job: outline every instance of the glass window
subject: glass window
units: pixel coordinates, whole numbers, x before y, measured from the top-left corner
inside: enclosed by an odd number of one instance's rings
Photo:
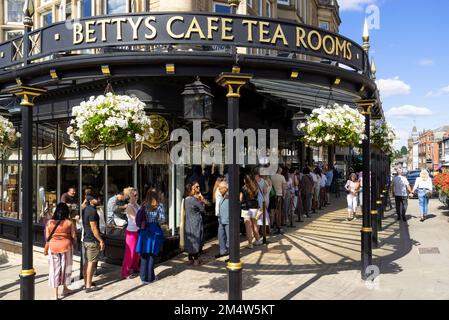
[[[42,15],[42,27],[45,27],[51,25],[53,22],[53,15],[51,11],[50,12],[44,13]]]
[[[277,0],[277,3],[283,5],[288,5],[290,4],[290,0]]]
[[[81,0],[81,17],[88,17],[92,16],[92,11],[93,13],[92,6],[92,0]]]
[[[7,23],[21,23],[23,20],[23,12],[24,0],[6,0],[5,3],[6,12],[5,13],[6,19],[5,19]]]
[[[68,20],[72,19],[72,13],[71,2],[72,1],[68,0],[64,2],[61,2],[61,4],[59,8],[59,20],[61,21]]]
[[[111,204],[115,201],[117,205],[122,206],[126,204],[126,199],[117,199],[116,195],[121,192],[126,188],[133,185],[132,166],[108,166],[107,169],[108,173],[107,182],[107,196],[105,201],[106,207],[105,213],[106,225],[106,234],[113,235],[119,237],[124,237],[127,223],[126,210],[122,208],[122,209],[115,212],[111,210],[112,208]],[[101,193],[104,194],[105,190],[103,183]],[[140,204],[142,199],[137,199]]]
[[[218,13],[222,13],[226,14],[231,13],[231,7],[229,5],[218,3],[214,3],[214,12]]]
[[[259,16],[263,16],[263,0],[258,0],[258,14]]]
[[[15,30],[11,31],[6,31],[6,40],[9,40],[22,35],[23,33],[23,31],[21,30]]]
[[[322,29],[326,30],[330,30],[329,23],[330,22],[324,21],[320,21],[319,23],[319,27]]]
[[[2,180],[3,184],[2,191],[2,213],[3,217],[14,219],[19,219],[19,173],[19,169],[18,165],[5,165],[2,172],[3,174]]]
[[[57,169],[56,165],[48,165],[38,165],[37,172],[35,179],[37,178],[37,222],[40,223],[45,224],[47,220],[51,217],[56,207],[58,201],[57,196]]]
[[[271,2],[268,0],[266,0],[266,15],[267,17],[271,17],[272,16],[271,13]]]
[[[129,12],[128,5],[128,0],[106,0],[106,14],[126,13]]]

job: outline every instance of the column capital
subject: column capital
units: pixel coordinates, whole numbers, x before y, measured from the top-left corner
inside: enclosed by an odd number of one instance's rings
[[[249,80],[254,77],[250,74],[231,72],[222,72],[216,80],[216,83],[224,87],[228,88],[227,98],[231,97],[240,98],[240,91],[241,87],[245,85]]]
[[[366,100],[360,100],[356,101],[356,104],[357,106],[360,110],[362,114],[366,115],[370,115],[373,107],[377,104],[377,100],[373,99],[368,99]]]
[[[45,89],[37,88],[29,86],[19,85],[16,86],[8,90],[8,92],[13,94],[20,98],[21,98],[21,100],[20,105],[26,107],[33,107],[34,105],[34,99],[39,96],[43,94],[48,91]]]

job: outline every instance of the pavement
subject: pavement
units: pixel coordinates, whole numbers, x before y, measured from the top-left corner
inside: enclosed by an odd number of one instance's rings
[[[435,198],[430,205],[430,217],[424,224],[419,221],[418,200],[409,200],[408,222],[398,222],[394,210],[386,212],[382,230],[379,234],[379,247],[373,250],[373,272],[378,276],[366,281],[361,280],[360,263],[360,247],[361,211],[357,220],[348,223],[344,198],[332,199],[333,204],[303,223],[296,222],[296,228],[285,228],[283,235],[269,236],[269,245],[247,249],[243,237],[241,244],[241,258],[243,265],[243,300],[310,300],[358,300],[449,299],[449,212]],[[224,258],[215,259],[218,249],[217,240],[207,242],[205,247],[204,264],[198,267],[187,265],[187,254],[182,254],[157,266],[156,271],[159,280],[149,285],[142,285],[139,278],[120,280],[120,267],[100,263],[99,274],[94,280],[102,289],[88,294],[81,290],[63,299],[114,300],[118,299],[165,300],[185,300],[227,299],[227,274]],[[21,256],[10,252],[0,252],[0,299],[19,299],[19,277]],[[48,285],[48,262],[41,252],[35,251],[34,263],[36,271],[36,300],[51,299],[52,292]],[[70,289],[79,289],[83,283],[76,278]],[[79,263],[75,262],[73,274],[79,275]]]

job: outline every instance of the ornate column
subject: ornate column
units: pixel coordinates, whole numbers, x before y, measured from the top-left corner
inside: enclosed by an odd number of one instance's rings
[[[228,274],[228,300],[242,300],[242,264],[240,261],[240,224],[241,208],[239,198],[240,187],[239,184],[239,164],[237,164],[237,156],[238,148],[236,139],[233,137],[231,151],[227,145],[228,152],[232,151],[232,163],[228,164],[229,186],[229,244],[230,258],[227,264]],[[245,85],[252,76],[248,74],[241,74],[238,67],[234,67],[231,73],[222,73],[215,81],[220,85],[227,88],[228,116],[228,129],[233,131],[239,128],[239,107],[240,91],[241,87]]]
[[[371,223],[371,187],[370,178],[371,174],[370,169],[371,169],[370,152],[370,125],[371,111],[376,102],[375,100],[362,100],[357,102],[357,104],[365,118],[365,138],[362,143],[363,155],[363,226],[361,232],[361,271],[362,279],[366,279],[368,275],[366,273],[368,266],[372,265],[372,235],[373,231]]]

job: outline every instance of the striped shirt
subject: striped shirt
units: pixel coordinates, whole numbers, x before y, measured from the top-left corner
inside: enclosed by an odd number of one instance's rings
[[[165,211],[164,206],[161,202],[158,207],[154,211],[150,211],[149,205],[145,207],[145,212],[146,222],[149,223],[153,223],[164,224],[166,220],[165,215]]]

